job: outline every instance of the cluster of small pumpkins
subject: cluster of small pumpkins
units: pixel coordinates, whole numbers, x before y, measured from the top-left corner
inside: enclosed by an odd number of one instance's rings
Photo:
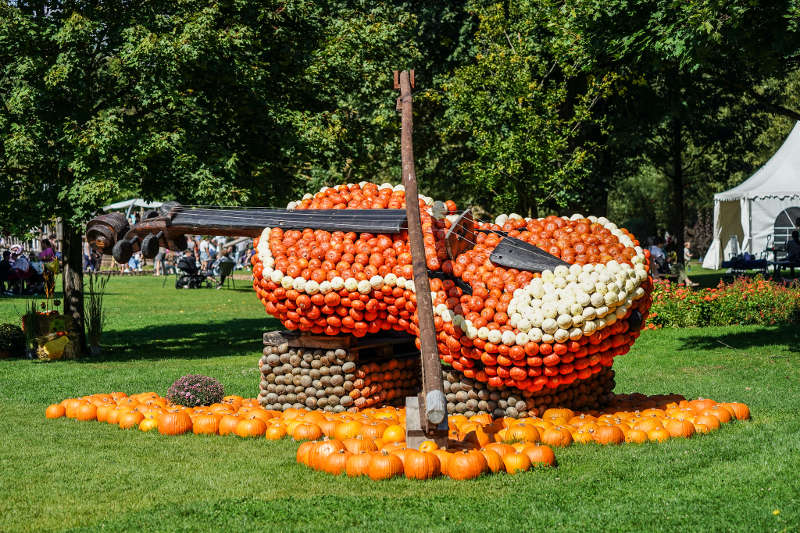
[[[538,219],[501,215],[492,223],[479,221],[474,246],[451,259],[445,250],[445,234],[455,221],[453,215],[437,218],[431,198],[419,197],[427,266],[444,274],[445,279],[430,279],[440,359],[464,375],[497,388],[511,388],[534,392],[590,378],[629,350],[651,305],[652,280],[649,275],[649,257],[630,233],[601,217],[549,217]],[[417,335],[416,298],[407,233],[378,234],[337,231],[266,229],[255,242],[254,287],[267,312],[280,320],[286,328],[320,334],[357,336],[391,330]],[[289,209],[380,209],[405,207],[404,187],[363,182],[328,188],[289,205]],[[496,265],[489,259],[492,252],[506,235],[536,246],[571,265],[540,272],[521,271]],[[442,213],[456,213],[457,205],[447,200]],[[469,295],[455,282],[460,279],[472,287]]]
[[[130,395],[117,392],[67,399],[47,407],[46,418],[67,417],[82,421],[98,421],[116,425],[123,429],[155,430],[168,436],[186,433],[259,437],[275,441],[290,435],[295,441],[305,441],[297,450],[297,461],[310,467],[334,474],[366,475],[376,480],[401,475],[421,480],[444,474],[454,479],[470,479],[487,472],[517,473],[535,466],[553,466],[556,460],[551,447],[568,446],[574,442],[608,444],[659,442],[675,437],[690,437],[696,432],[707,433],[730,421],[750,419],[749,407],[742,403],[720,403],[706,399],[687,401],[679,396],[618,395],[610,408],[602,412],[576,412],[563,408],[550,408],[539,417],[519,418],[494,418],[487,414],[449,416],[449,443],[447,449],[439,449],[433,441],[424,441],[419,450],[407,449],[405,442],[405,411],[393,407],[369,408],[357,413],[331,413],[291,408],[281,412],[260,408],[256,400],[227,395],[221,403],[192,408],[169,404],[166,399],[153,392]]]

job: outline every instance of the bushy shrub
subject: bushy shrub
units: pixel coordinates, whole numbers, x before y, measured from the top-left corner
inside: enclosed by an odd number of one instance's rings
[[[174,382],[170,387],[166,395],[167,399],[174,404],[190,407],[205,405],[210,405],[221,401],[224,396],[224,387],[219,381],[211,377],[200,375],[185,375]]]
[[[15,357],[24,355],[26,343],[25,335],[22,330],[18,325],[11,323],[0,324],[0,356],[4,355]]]
[[[661,327],[693,327],[743,325],[749,324],[760,325],[780,325],[800,323],[800,286],[796,283],[784,284],[766,280],[759,276],[755,278],[740,278],[728,284],[721,281],[716,288],[697,290],[667,281],[656,281],[653,296],[653,304],[647,319],[647,327],[651,329]]]

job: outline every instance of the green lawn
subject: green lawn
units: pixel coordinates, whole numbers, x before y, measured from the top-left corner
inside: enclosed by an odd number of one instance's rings
[[[720,280],[727,282],[731,282],[734,278],[733,274],[728,273],[728,269],[711,270],[703,268],[699,261],[691,261],[687,273],[691,280],[699,285],[699,288],[707,288],[716,287]],[[800,271],[796,271],[794,278],[789,271],[784,270],[781,278],[787,281],[800,279]],[[752,277],[760,274],[760,272],[751,270],[746,274]],[[768,278],[772,278],[772,269],[770,268],[767,273]]]
[[[243,440],[236,437],[165,436],[117,429],[106,424],[44,419],[45,405],[67,397],[118,390],[131,393],[152,390],[163,394],[174,379],[186,373],[204,373],[220,378],[229,393],[251,396],[257,393],[260,333],[277,325],[267,317],[251,290],[177,290],[155,278],[113,278],[109,284],[107,350],[98,361],[42,363],[0,360],[0,531],[92,530],[207,531],[523,531],[540,530],[661,531],[797,531],[800,527],[800,420],[797,415],[800,408],[800,330],[796,327],[758,327],[646,331],[629,354],[617,359],[617,392],[675,393],[748,402],[754,417],[750,423],[731,423],[716,433],[663,443],[614,447],[578,445],[557,452],[558,468],[515,476],[495,475],[464,483],[443,479],[420,483],[401,479],[384,482],[333,477],[295,464],[292,441]],[[0,298],[0,321],[17,320],[25,301]]]

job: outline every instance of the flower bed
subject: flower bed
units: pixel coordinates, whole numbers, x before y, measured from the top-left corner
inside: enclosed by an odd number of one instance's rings
[[[551,447],[562,447],[577,443],[611,444],[656,442],[714,431],[728,421],[750,419],[749,407],[741,403],[720,403],[706,399],[687,401],[679,395],[645,396],[640,394],[618,395],[604,411],[577,412],[564,408],[548,408],[541,417],[513,418],[494,418],[487,414],[449,416],[449,440],[447,449],[441,449],[432,441],[424,441],[418,451],[405,447],[405,410],[391,407],[372,408],[356,413],[330,413],[291,408],[281,412],[260,408],[257,400],[231,396],[209,406],[188,407],[172,404],[154,392],[131,395],[117,392],[69,399],[47,407],[46,418],[68,417],[81,421],[107,422],[123,429],[155,430],[164,435],[195,434],[225,435],[272,440],[288,437],[304,442],[297,450],[297,462],[336,475],[344,473],[352,477],[366,475],[375,480],[402,475],[416,480],[446,475],[454,479],[471,479],[485,473],[517,473],[539,466],[555,466],[555,456]]]
[[[757,277],[755,278],[740,278],[730,283],[720,282],[716,288],[694,290],[683,285],[664,280],[654,281],[653,303],[646,321],[646,328],[653,329],[664,327],[693,327],[739,325],[753,324],[758,325],[779,325],[800,323],[800,286],[796,283],[787,285]]]

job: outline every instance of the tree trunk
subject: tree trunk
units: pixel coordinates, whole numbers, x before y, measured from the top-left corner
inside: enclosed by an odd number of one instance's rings
[[[79,340],[80,354],[87,354],[87,349],[84,322],[83,274],[82,253],[82,244],[81,233],[77,231],[67,222],[62,222],[63,244],[62,258],[63,264],[63,306],[64,314],[71,316],[71,328],[69,332],[70,336]]]
[[[683,149],[682,128],[682,123],[680,117],[676,115],[672,119],[671,130],[672,128],[671,156],[673,169],[672,176],[673,210],[674,209],[671,228],[676,248],[676,259],[678,264],[684,265],[684,244],[685,222],[684,189],[682,153]]]

